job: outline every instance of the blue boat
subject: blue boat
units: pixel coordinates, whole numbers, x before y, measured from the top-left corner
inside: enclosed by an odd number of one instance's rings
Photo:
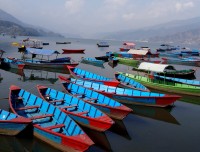
[[[133,104],[149,106],[161,107],[165,107],[173,104],[176,100],[180,98],[182,96],[175,95],[171,95],[159,93],[149,92],[142,91],[130,89],[126,89],[122,88],[109,86],[92,82],[75,79],[71,79],[72,82],[85,87],[88,88],[92,89],[97,92],[121,102],[129,104]],[[61,79],[64,81],[65,81],[65,79]]]
[[[22,132],[22,131],[26,129],[30,131],[31,134],[33,130],[32,130],[31,126],[32,121],[31,120],[17,115],[13,113],[11,113],[7,111],[0,109],[0,134],[3,135],[13,135],[11,136],[17,135]]]
[[[146,87],[140,83],[120,73],[115,73],[115,78],[120,82],[119,87],[125,88],[129,88],[138,90],[143,91],[149,91],[147,92],[151,91]]]
[[[33,125],[34,129],[34,136],[35,136],[40,139],[56,148],[57,148],[62,151],[83,151],[87,150],[90,146],[94,144],[93,142],[80,127],[76,123],[76,122],[58,108],[36,96],[22,89],[21,89],[17,86],[12,85],[10,88],[9,99],[10,108],[14,113],[32,120]]]
[[[68,69],[70,73],[74,78],[81,79],[89,81],[93,81],[94,82],[103,84],[111,86],[118,86],[120,82],[115,79],[109,78],[99,75],[96,74],[85,70],[79,68],[75,68],[70,66],[67,66]]]
[[[175,58],[177,59],[173,58],[174,59],[170,58],[161,58],[165,61],[161,63],[166,64],[177,64],[181,65],[196,66],[200,66],[200,58],[190,57],[186,57],[184,58]]]
[[[104,68],[104,65],[102,65],[106,62],[105,61],[96,59],[97,58],[85,57],[84,59],[84,57],[81,59],[81,63],[89,64],[100,67]]]
[[[90,104],[85,102],[82,100],[77,98],[77,97],[69,95],[59,91],[40,85],[38,85],[37,88],[41,97],[45,100],[57,107],[59,108],[80,124],[91,129],[93,129],[99,131],[105,131],[111,127],[114,122],[111,118],[110,118],[104,113],[103,113],[99,110]],[[76,94],[78,87],[73,90]]]
[[[155,74],[154,73],[154,77],[157,79],[160,79],[170,81],[176,82],[180,83],[185,84],[196,86],[198,86],[199,88],[200,84],[200,81],[196,80],[183,79],[179,78],[170,77],[162,76]]]
[[[121,120],[132,111],[131,109],[120,103],[114,100],[99,93],[95,91],[85,87],[79,85],[71,82],[71,78],[66,78],[62,76],[58,76],[62,83],[63,87],[67,92],[68,93],[79,98],[84,101],[91,104],[97,108],[101,110],[107,114],[111,117],[115,119]],[[75,90],[77,91],[74,91]]]
[[[7,58],[3,58],[1,63],[2,65],[2,66],[16,69],[24,69],[25,65],[24,62],[16,58],[5,57]]]

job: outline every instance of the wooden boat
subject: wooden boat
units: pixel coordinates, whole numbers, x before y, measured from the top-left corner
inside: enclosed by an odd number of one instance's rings
[[[62,55],[63,54],[73,54],[76,53],[74,54],[80,53],[84,53],[85,49],[62,49],[63,51]]]
[[[31,120],[17,115],[13,113],[11,113],[7,111],[0,109],[0,134],[3,135],[13,135],[11,136],[17,135],[23,131],[23,130],[28,129],[30,128],[30,132],[32,133],[31,126],[32,121]]]
[[[77,84],[85,87],[90,88],[97,92],[114,99],[124,103],[131,104],[143,105],[147,106],[164,107],[171,105],[178,99],[182,96],[175,95],[171,95],[158,93],[141,91],[137,90],[120,88],[118,87],[114,87],[87,81],[75,79],[72,79],[70,80]]]
[[[57,68],[62,69],[66,67],[68,65],[73,66],[71,67],[75,67],[80,63],[73,62],[75,63],[69,62],[51,62],[50,60],[48,61],[35,60],[29,59],[25,59],[24,62],[25,66],[28,67],[34,67],[49,68]]]
[[[130,59],[126,58],[123,58],[117,57],[119,61],[118,63],[121,64],[127,65],[128,66],[137,67],[139,63],[139,60]]]
[[[166,44],[162,44],[160,45],[161,47],[157,49],[157,52],[159,52],[172,51],[173,50],[171,45]]]
[[[101,60],[107,62],[108,62],[108,58],[110,57],[106,56],[100,56],[98,57],[94,57],[98,60]]]
[[[131,42],[125,42],[124,44],[123,42],[123,47],[120,48],[120,51],[126,51],[124,52],[131,50],[129,49],[133,49],[135,46],[135,44]]]
[[[108,62],[109,64],[115,66],[113,65],[117,65],[119,61],[118,58],[114,57],[109,57],[109,61]]]
[[[87,57],[83,57],[81,60],[82,63],[90,63],[97,64],[101,64],[101,65],[105,63],[104,61],[95,59],[96,58]]]
[[[111,127],[114,122],[113,120],[96,108],[88,103],[87,103],[80,99],[77,99],[77,97],[73,96],[70,95],[44,86],[38,85],[37,88],[41,97],[45,100],[57,107],[59,108],[80,124],[91,129],[93,129],[99,131],[105,131]],[[78,94],[79,93],[75,90],[78,88],[74,88],[71,91]]]
[[[163,91],[173,93],[184,95],[196,96],[200,96],[200,87],[189,85],[179,83],[169,82],[161,80],[159,80],[151,79],[151,78],[138,75],[129,74],[127,73],[123,73],[124,75],[133,79],[141,83],[151,89],[154,89],[159,91]]]
[[[98,45],[96,46],[101,47],[109,47],[109,44],[106,42],[100,42],[96,44]]]
[[[5,67],[17,69],[24,69],[25,65],[24,62],[16,58],[6,57],[7,58],[2,58],[1,63],[2,66]]]
[[[68,68],[70,73],[74,78],[81,79],[89,81],[92,81],[98,83],[104,84],[110,86],[118,86],[120,82],[115,79],[113,79],[102,76],[96,74],[85,70],[79,69],[81,68],[76,68],[69,66],[66,67]]]
[[[157,75],[158,74],[154,74],[154,78],[163,80],[175,82],[185,84],[196,86],[200,86],[200,81],[196,80],[183,79],[170,77]]]
[[[71,44],[71,42],[56,42],[56,44]]]
[[[73,61],[72,63],[71,58],[67,57],[65,58],[58,58],[50,60],[49,61],[49,57],[48,60],[36,59],[24,59],[23,61],[26,67],[30,68],[32,67],[49,68],[55,68],[59,69],[58,68],[62,69],[66,67],[66,65],[76,66],[80,63],[74,62]],[[52,56],[54,54],[58,54],[58,52],[54,50],[45,50],[28,48],[26,49],[27,53],[28,54],[32,54],[32,56],[38,55],[45,56]]]
[[[146,87],[140,83],[132,79],[131,79],[128,77],[120,73],[115,73],[115,78],[120,82],[119,87],[125,88],[129,88],[138,90],[142,91],[146,91],[150,92],[150,90]]]
[[[137,68],[133,68],[134,71],[139,71],[148,73],[155,72],[159,75],[173,77],[179,78],[183,78],[194,79],[195,77],[194,73],[197,72],[193,69],[183,70],[176,70],[174,66],[167,64],[157,64],[145,62],[142,62]]]
[[[186,57],[188,58],[175,58],[177,59],[173,58],[161,58],[163,59],[163,63],[166,64],[177,64],[181,65],[194,66],[200,66],[200,59],[198,58],[190,57]]]
[[[92,104],[92,105],[101,110],[107,114],[112,118],[121,120],[129,114],[132,110],[129,108],[118,102],[95,91],[84,87],[74,83],[71,80],[71,78],[67,78],[62,76],[58,76],[62,83],[63,87],[67,92],[68,93],[81,99],[88,103]],[[76,89],[76,91],[75,93],[73,90]],[[74,80],[73,78],[72,80]],[[75,88],[79,88],[77,89]]]
[[[41,44],[45,45],[49,45],[49,43],[48,42],[44,42]]]
[[[71,119],[68,115],[63,112],[58,108],[36,96],[22,89],[17,86],[12,85],[10,88],[9,98],[9,102],[11,110],[16,114],[23,116],[32,120],[34,129],[34,135],[38,138],[45,142],[62,151],[83,151],[87,150],[90,146],[94,144],[93,142],[78,125],[76,122]]]

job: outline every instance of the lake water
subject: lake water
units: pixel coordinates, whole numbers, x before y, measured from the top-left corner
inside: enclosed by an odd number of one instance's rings
[[[85,131],[96,144],[89,149],[88,152],[101,152],[105,151],[122,152],[180,152],[186,152],[190,151],[195,152],[200,152],[199,140],[200,142],[200,106],[193,104],[180,101],[175,102],[174,107],[166,108],[154,108],[130,105],[134,112],[130,114],[122,121],[117,121],[113,127],[104,133],[97,132],[84,128]],[[0,69],[0,74],[3,79],[0,83],[0,108],[7,110],[9,110],[8,97],[9,87],[13,84],[17,85],[26,90],[38,95],[36,88],[36,84],[43,84],[62,91],[62,87],[57,78],[59,74],[66,76],[68,75],[64,69],[60,71],[51,71],[26,69],[22,72],[14,69]],[[106,51],[118,51],[123,41],[108,41],[110,48],[98,48],[96,44],[99,40],[77,39],[53,38],[41,37],[39,39],[45,42],[49,42],[50,46],[44,46],[44,49],[53,49],[62,52],[62,48],[76,48],[74,49],[82,48],[86,49],[85,54],[59,55],[61,57],[69,56],[76,61],[80,61],[81,57],[92,57],[105,55]],[[7,152],[35,151],[40,152],[57,152],[58,150],[35,138],[28,138],[14,137],[0,136],[0,152]],[[79,63],[78,67],[102,75],[112,78],[114,77],[114,72],[116,71],[131,72],[131,67],[119,65],[114,68],[110,67],[106,62],[103,67],[96,67],[92,65]],[[17,37],[16,39],[12,39],[9,37],[4,37],[0,36],[0,48],[7,52],[3,55],[13,57],[21,57],[16,47],[11,46],[12,42],[19,41],[28,37]],[[158,48],[160,44],[137,43],[136,47],[144,46],[148,46],[153,49]],[[58,41],[62,42],[67,41],[73,42],[71,44],[61,45],[55,45]],[[197,66],[196,78],[200,81],[200,68]],[[188,68],[192,68],[194,67],[180,66],[174,66],[178,69]],[[193,98],[188,98],[188,102],[192,102]]]

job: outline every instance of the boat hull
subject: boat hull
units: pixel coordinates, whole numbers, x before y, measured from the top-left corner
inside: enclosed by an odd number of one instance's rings
[[[85,49],[61,49],[63,50],[63,54],[69,54],[80,53],[84,53]]]
[[[47,64],[49,63],[36,63],[24,62],[25,66],[25,67],[29,68],[30,67],[34,67],[49,68],[58,68],[56,69],[60,68],[58,69],[63,69],[67,66],[69,65],[70,66],[75,67],[79,64],[77,63],[59,63],[61,64],[57,63],[49,64],[51,63]]]
[[[28,131],[31,135],[32,134],[31,123],[32,122],[28,119],[22,118],[19,117],[9,121],[4,121],[0,120],[0,134],[3,135],[15,136],[22,132],[23,130],[28,129]]]
[[[180,96],[165,96],[158,98],[160,97],[135,97],[131,96],[123,95],[112,94],[104,92],[100,92],[104,95],[114,99],[120,102],[128,104],[133,104],[146,106],[159,107],[166,107],[172,105],[173,105],[173,104],[176,100],[180,98]]]

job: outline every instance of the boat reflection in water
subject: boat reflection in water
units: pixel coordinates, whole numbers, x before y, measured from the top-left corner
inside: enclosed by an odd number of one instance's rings
[[[151,107],[146,106],[132,105],[126,105],[129,107],[134,110],[133,111],[132,114],[136,114],[137,115],[146,117],[161,121],[178,125],[180,125],[180,124],[170,113],[174,107],[173,106],[165,107],[167,108]]]
[[[52,152],[60,152],[59,150],[55,149],[56,148],[50,146],[50,145],[43,142],[38,139],[33,137],[31,138],[24,138],[19,137],[9,136],[0,135],[0,144],[1,142],[0,151],[3,152],[47,152],[45,151]]]
[[[106,132],[101,132],[97,131],[84,127],[82,127],[85,132],[92,140],[95,144],[96,145],[89,147],[91,148],[87,151],[90,152],[88,151],[94,152],[92,151],[97,151],[97,152],[102,150],[105,151],[112,151],[111,146],[108,139],[107,138],[106,134],[104,133]]]
[[[115,121],[115,125],[114,123],[111,128],[108,130],[123,137],[129,140],[131,140],[131,138],[127,130],[125,124],[124,126],[123,120],[112,119]]]
[[[17,79],[24,82],[31,81],[46,81],[52,84],[53,84],[58,80],[57,76],[61,73],[65,74],[69,74],[68,70],[62,69],[64,70],[48,69],[43,68],[41,69],[34,68],[29,69],[25,69],[21,70],[22,69],[6,68],[2,67],[1,69],[18,75],[21,77]]]
[[[0,144],[1,142],[0,151],[3,152],[27,152],[31,151],[31,147],[32,147],[30,143],[32,143],[31,140],[27,139],[29,140],[29,144],[28,145],[30,146],[25,145],[22,141],[19,141],[23,138],[19,138],[12,136],[8,136],[0,135]]]

